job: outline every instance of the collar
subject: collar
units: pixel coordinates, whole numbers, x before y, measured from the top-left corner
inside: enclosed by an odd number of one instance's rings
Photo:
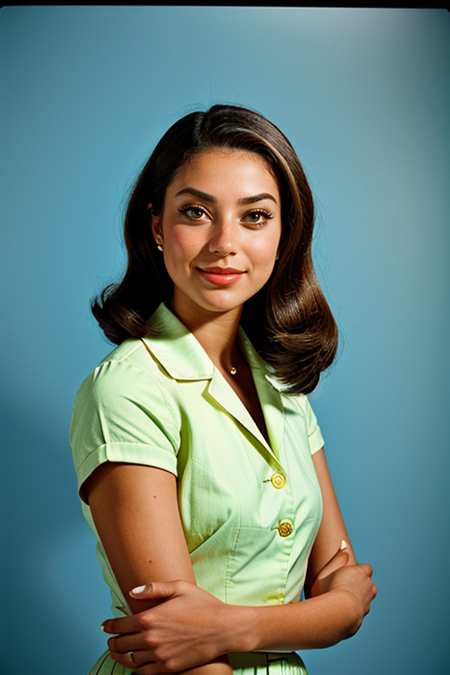
[[[212,378],[214,373],[214,365],[200,344],[191,332],[179,320],[163,302],[157,309],[147,322],[150,327],[158,332],[157,336],[146,337],[142,339],[169,375],[175,380],[207,380]]]
[[[280,394],[283,388],[273,375],[273,371],[257,352],[240,326],[238,335],[239,345],[249,364],[265,419],[270,443],[268,444],[242,402],[217,369],[193,334],[185,327],[163,302],[148,321],[149,326],[158,331],[157,335],[141,339],[146,347],[158,361],[170,377],[178,381],[189,381],[208,380],[207,393],[241,424],[258,442],[257,448],[274,471],[283,471],[279,459],[284,436],[284,409]],[[265,385],[266,381],[270,383],[271,387]]]
[[[201,345],[188,329],[171,311],[165,303],[161,303],[157,309],[147,322],[150,327],[158,331],[158,335],[143,338],[144,342],[166,371],[173,379],[183,381],[210,380],[214,377],[215,366]],[[277,391],[283,391],[283,385],[273,376],[273,370],[262,358],[254,348],[243,329],[239,326],[238,339],[239,345],[249,364],[252,371],[258,370]]]

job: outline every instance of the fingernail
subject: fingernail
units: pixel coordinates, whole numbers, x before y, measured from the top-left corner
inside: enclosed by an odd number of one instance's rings
[[[340,550],[343,550],[347,548],[347,544],[345,540],[342,540],[340,547]]]
[[[140,594],[144,592],[146,588],[146,585],[142,585],[142,586],[137,587],[133,589],[132,590],[131,592],[135,594]]]
[[[100,627],[101,631],[105,632],[105,628],[103,622]]]

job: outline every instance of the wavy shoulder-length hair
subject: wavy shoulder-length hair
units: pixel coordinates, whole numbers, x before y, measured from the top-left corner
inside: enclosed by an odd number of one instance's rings
[[[117,345],[129,337],[140,338],[153,333],[146,322],[162,300],[169,301],[174,290],[151,231],[151,215],[161,215],[166,191],[177,170],[195,155],[217,149],[245,151],[261,156],[278,183],[281,197],[282,227],[278,258],[271,277],[262,289],[246,303],[242,317],[242,325],[253,344],[291,394],[308,393],[315,388],[323,371],[331,365],[336,353],[338,336],[336,324],[315,275],[311,254],[314,219],[314,205],[311,191],[300,162],[290,142],[278,128],[256,112],[235,105],[215,105],[207,111],[192,112],[175,123],[159,141],[136,182],[129,199],[124,222],[124,237],[128,255],[127,269],[121,282],[107,286],[92,303],[92,311],[108,339]],[[147,209],[150,202],[152,206],[151,214]]]

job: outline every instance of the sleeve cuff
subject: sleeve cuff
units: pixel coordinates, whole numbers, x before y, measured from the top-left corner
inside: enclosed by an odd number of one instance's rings
[[[313,454],[320,450],[324,445],[324,441],[319,427],[317,426],[313,433],[309,437],[308,435],[308,440],[311,454]]]
[[[165,470],[177,476],[177,459],[175,455],[160,447],[131,443],[111,443],[100,445],[91,452],[76,469],[78,478],[78,487],[80,498],[86,502],[82,487],[84,482],[99,465],[107,461],[114,462],[120,462],[145,465]]]

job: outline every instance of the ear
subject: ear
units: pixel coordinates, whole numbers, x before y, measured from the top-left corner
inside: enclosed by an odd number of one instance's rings
[[[148,211],[148,215],[151,226],[152,232],[157,245],[162,245],[163,243],[161,217],[153,215],[152,210],[152,204],[150,203],[147,207]]]

